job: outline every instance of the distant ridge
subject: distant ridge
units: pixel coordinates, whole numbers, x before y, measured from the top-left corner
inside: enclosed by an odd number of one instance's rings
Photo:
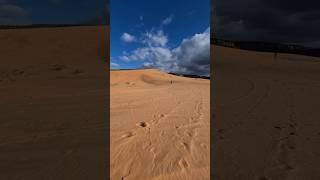
[[[307,47],[300,45],[286,44],[269,42],[249,41],[233,41],[214,38],[211,38],[211,44],[214,45],[240,49],[257,51],[268,52],[286,53],[293,54],[303,55],[307,56],[320,57],[320,50],[319,48],[315,48]]]
[[[172,75],[184,77],[194,78],[209,79],[211,78],[207,76],[194,75],[186,74],[182,74],[170,72],[167,73]],[[127,70],[131,71],[136,70],[141,70],[156,69],[154,68],[139,68],[135,69],[110,69],[110,71],[120,71],[124,70],[129,71]]]
[[[119,68],[121,69],[110,69],[111,71],[115,71],[128,70],[142,70],[153,69],[157,69],[155,68],[133,68],[123,69]]]
[[[130,70],[144,70],[142,69],[109,69],[112,71],[117,71]]]
[[[170,72],[169,74],[179,76],[193,78],[209,79],[211,78],[207,76],[192,75],[188,74],[184,74],[174,73]]]
[[[72,27],[89,26],[108,26],[106,25],[100,24],[102,25],[96,24],[34,24],[30,25],[0,25],[0,29],[22,29],[39,28],[53,28],[68,27]]]

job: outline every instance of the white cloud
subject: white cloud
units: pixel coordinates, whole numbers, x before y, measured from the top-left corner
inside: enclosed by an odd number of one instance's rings
[[[129,62],[130,60],[128,56],[124,55],[122,56],[120,56],[119,59],[125,62]]]
[[[110,62],[111,69],[118,68],[120,65],[116,63]]]
[[[170,15],[170,16],[166,18],[162,21],[162,25],[167,25],[171,23],[173,19],[173,15]]]
[[[133,60],[144,60],[149,56],[149,52],[150,53],[148,48],[139,48],[135,50],[134,50],[132,55],[129,57]]]
[[[122,41],[127,43],[134,42],[136,41],[136,37],[132,35],[130,35],[130,34],[125,32],[125,34],[124,32],[120,38]]]
[[[151,31],[145,33],[143,38],[142,42],[148,45],[149,46],[165,46],[168,41],[168,37],[164,34],[163,30],[159,30],[155,32],[153,31],[155,30],[151,30]]]
[[[143,67],[148,68],[150,68],[154,66],[152,62],[144,62],[143,65]]]
[[[121,37],[122,40],[126,42],[136,42],[141,43],[141,46],[137,48],[130,52],[124,52],[117,58],[125,62],[136,61],[142,61],[143,67],[153,67],[161,69],[168,72],[173,72],[178,73],[200,75],[206,75],[210,74],[210,28],[208,27],[204,32],[196,34],[191,37],[185,38],[181,42],[177,47],[173,48],[167,46],[168,41],[168,37],[162,29],[163,25],[167,25],[171,23],[173,18],[173,14],[163,20],[159,28],[154,28],[144,33],[138,38],[127,33],[124,33]],[[144,17],[140,16],[140,20],[142,21]]]

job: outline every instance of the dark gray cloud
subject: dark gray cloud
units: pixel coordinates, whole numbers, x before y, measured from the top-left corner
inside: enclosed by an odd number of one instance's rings
[[[320,41],[320,1],[312,0],[299,1],[281,0],[222,0],[224,1],[214,0],[212,4],[213,5],[212,12],[213,16],[211,24],[213,25],[213,35],[219,38],[235,40],[242,40],[263,41],[289,43],[308,44]]]
[[[102,9],[97,11],[95,15],[91,17],[87,20],[83,22],[79,22],[82,23],[87,24],[104,25],[109,25],[110,23],[110,18],[109,20],[110,15],[109,4],[107,1],[103,8]]]
[[[178,47],[172,50],[174,56],[175,56],[177,60],[177,65],[175,70],[173,67],[173,70],[182,73],[190,74],[203,75],[209,76],[210,68],[210,29],[207,29],[206,31],[200,34],[196,34],[192,37],[190,38],[184,39]]]
[[[7,3],[6,1],[0,1],[0,25],[14,25],[29,24],[31,20],[30,18],[31,14],[31,10],[26,8],[21,7],[17,5]]]
[[[53,4],[57,4],[55,5],[62,3],[63,0],[49,0],[47,1]]]

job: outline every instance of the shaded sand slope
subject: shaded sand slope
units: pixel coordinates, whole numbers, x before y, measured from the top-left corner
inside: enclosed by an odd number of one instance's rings
[[[146,70],[131,70],[111,71],[111,171],[111,179],[167,179],[183,180],[192,179],[209,179],[209,102],[209,80],[186,78],[172,75],[153,69]]]
[[[303,179],[314,180],[320,179],[318,168],[320,164],[320,113],[319,109],[320,103],[320,58],[316,58],[297,55],[281,54],[275,59],[273,53],[265,53],[233,49],[221,47],[212,47],[214,74],[215,78],[214,82],[214,126],[216,126],[213,131],[215,152],[215,161],[216,167],[215,178],[223,180],[239,180],[258,179],[269,180],[299,180]]]
[[[107,157],[107,151],[106,142],[107,138],[106,119],[106,87],[106,65],[104,57],[108,56],[105,49],[107,27],[70,27],[68,28],[59,28],[0,30],[0,54],[1,58],[0,73],[0,116],[0,159],[1,179],[11,180],[16,179],[30,180],[39,179],[106,179]]]

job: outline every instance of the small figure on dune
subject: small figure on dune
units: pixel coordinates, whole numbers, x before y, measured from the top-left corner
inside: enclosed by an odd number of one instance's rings
[[[274,59],[278,58],[277,57],[277,52],[274,52]]]
[[[173,84],[173,81],[171,79],[170,83]]]
[[[274,63],[277,63],[277,59],[278,53],[276,52],[274,52],[274,60],[273,58]]]

